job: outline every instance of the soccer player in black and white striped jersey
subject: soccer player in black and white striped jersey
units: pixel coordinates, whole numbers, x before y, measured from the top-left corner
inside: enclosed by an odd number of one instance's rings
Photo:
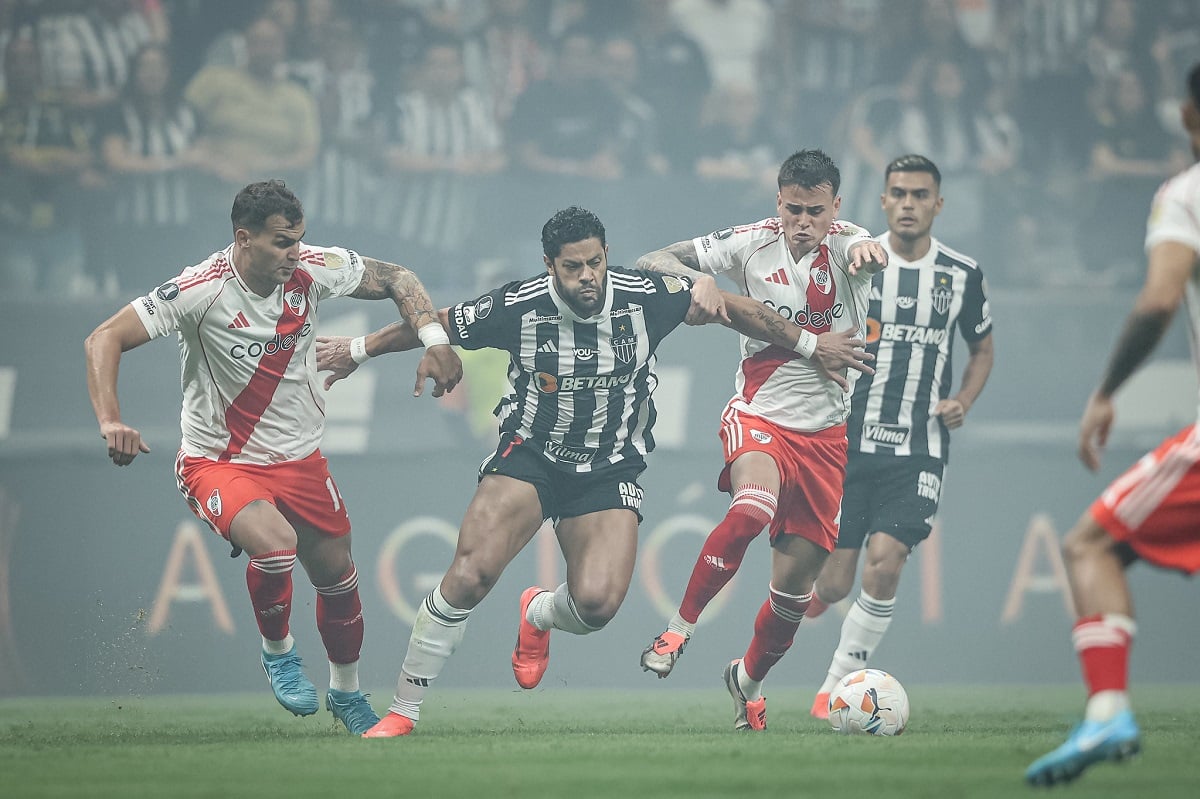
[[[390,712],[363,737],[396,737],[412,733],[426,692],[462,638],[469,615],[547,518],[553,519],[566,564],[567,581],[553,589],[530,587],[521,595],[519,632],[512,658],[514,676],[523,688],[534,688],[547,670],[551,629],[583,636],[603,628],[617,612],[629,587],[634,567],[642,491],[637,479],[645,467],[644,455],[653,449],[655,351],[660,341],[682,322],[718,321],[786,352],[798,350],[802,330],[756,299],[716,292],[711,276],[688,277],[608,267],[605,229],[596,215],[575,206],[555,213],[542,230],[545,271],[439,312],[452,343],[468,349],[495,348],[510,353],[510,392],[497,406],[501,434],[497,449],[481,464],[479,485],[463,520],[454,557],[441,582],[420,604]],[[417,337],[408,326],[392,325],[357,340],[319,338],[318,367],[332,371],[327,387],[370,356],[417,347]],[[839,340],[844,355],[833,369],[862,366],[863,350],[843,334]]]
[[[850,594],[861,549],[866,551],[860,594],[843,621],[841,635],[825,680],[813,701],[812,716],[827,718],[829,694],[844,675],[866,666],[891,622],[900,574],[912,548],[929,536],[938,507],[951,430],[961,426],[989,376],[993,361],[992,329],[986,283],[976,261],[953,250],[931,235],[932,224],[943,206],[940,171],[927,157],[909,154],[895,159],[887,166],[882,204],[889,230],[877,238],[889,252],[889,269],[873,277],[868,312],[867,350],[875,355],[875,374],[851,374],[852,390],[848,455],[839,539],[816,581],[809,618]],[[952,394],[951,352],[956,328],[970,351],[957,393]]]

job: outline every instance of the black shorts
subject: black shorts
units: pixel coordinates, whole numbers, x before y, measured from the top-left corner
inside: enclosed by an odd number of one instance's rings
[[[541,446],[534,442],[523,441],[511,432],[501,436],[496,452],[481,464],[479,478],[494,474],[503,475],[529,483],[535,487],[541,504],[543,517],[554,521],[581,516],[598,511],[621,508],[633,511],[641,523],[640,506],[644,492],[636,479],[645,468],[644,460],[622,461],[591,472],[568,471],[541,455]]]
[[[939,503],[944,466],[940,459],[920,456],[886,456],[851,453],[848,458],[837,549],[859,549],[869,535],[876,532],[885,532],[911,549],[929,536]]]

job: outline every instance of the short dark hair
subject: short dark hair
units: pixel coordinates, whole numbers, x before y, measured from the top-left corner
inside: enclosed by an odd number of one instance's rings
[[[1190,99],[1195,107],[1200,110],[1200,62],[1197,62],[1191,69],[1188,76],[1188,87]]]
[[[941,173],[937,166],[927,157],[917,154],[906,154],[896,158],[887,165],[885,172],[885,184],[889,176],[895,172],[924,172],[930,174],[939,188],[941,183]]]
[[[805,149],[797,152],[787,158],[781,166],[778,175],[778,184],[779,188],[789,185],[797,185],[807,189],[812,189],[829,182],[836,197],[840,187],[840,172],[834,161],[825,153],[818,149]]]
[[[558,257],[565,245],[596,237],[602,246],[606,246],[606,237],[604,225],[594,213],[577,206],[572,206],[556,212],[543,226],[541,237],[544,254],[552,261]]]
[[[256,232],[263,229],[268,218],[277,214],[282,215],[293,227],[304,219],[304,213],[300,201],[282,180],[274,179],[249,184],[240,191],[235,198],[231,214],[231,220],[234,230],[245,229]]]

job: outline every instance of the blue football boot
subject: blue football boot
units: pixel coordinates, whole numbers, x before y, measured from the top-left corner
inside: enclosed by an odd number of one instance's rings
[[[1125,710],[1104,722],[1082,721],[1072,732],[1066,741],[1054,750],[1035,761],[1026,771],[1025,778],[1032,786],[1049,786],[1072,781],[1091,765],[1105,760],[1122,761],[1140,752],[1140,732],[1131,711]]]
[[[301,659],[296,653],[294,648],[284,655],[272,655],[262,652],[261,661],[276,698],[283,707],[298,716],[308,716],[316,713],[319,708],[318,696],[314,685],[304,674],[301,668]]]
[[[367,695],[359,691],[348,692],[330,689],[326,699],[326,707],[346,728],[353,735],[360,736],[369,729],[379,723],[380,719],[367,700]]]

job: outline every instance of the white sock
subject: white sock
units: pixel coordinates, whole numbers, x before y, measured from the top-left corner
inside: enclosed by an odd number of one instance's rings
[[[355,692],[359,690],[358,660],[350,663],[340,664],[329,662],[330,674],[329,685],[330,689],[345,692]]]
[[[292,650],[295,644],[293,636],[289,633],[285,638],[280,641],[273,641],[264,637],[262,639],[262,647],[264,652],[270,655],[277,656],[286,654]]]
[[[757,681],[750,678],[746,672],[743,664],[740,661],[735,667],[735,675],[737,679],[738,685],[747,701],[755,701],[761,697],[762,681]]]
[[[554,599],[555,593],[551,591],[543,591],[534,597],[527,608],[526,620],[539,630],[545,631],[553,629],[554,609]]]
[[[552,601],[552,613],[551,624],[552,628],[578,635],[586,635],[601,629],[588,624],[580,616],[565,582],[549,594]]]
[[[1131,706],[1127,691],[1106,690],[1097,692],[1088,699],[1085,714],[1085,718],[1089,721],[1108,721],[1119,713],[1129,710]]]
[[[896,599],[878,600],[862,591],[848,613],[842,624],[840,640],[834,653],[827,675],[818,693],[829,693],[845,675],[866,667],[869,659],[878,646],[891,622]]]
[[[456,608],[446,601],[438,586],[421,604],[412,628],[409,644],[398,681],[396,693],[389,710],[416,721],[419,717],[419,709],[427,689],[440,672],[462,639],[470,610]]]
[[[690,639],[694,633],[696,624],[685,621],[677,611],[668,623],[667,631],[674,632]]]

